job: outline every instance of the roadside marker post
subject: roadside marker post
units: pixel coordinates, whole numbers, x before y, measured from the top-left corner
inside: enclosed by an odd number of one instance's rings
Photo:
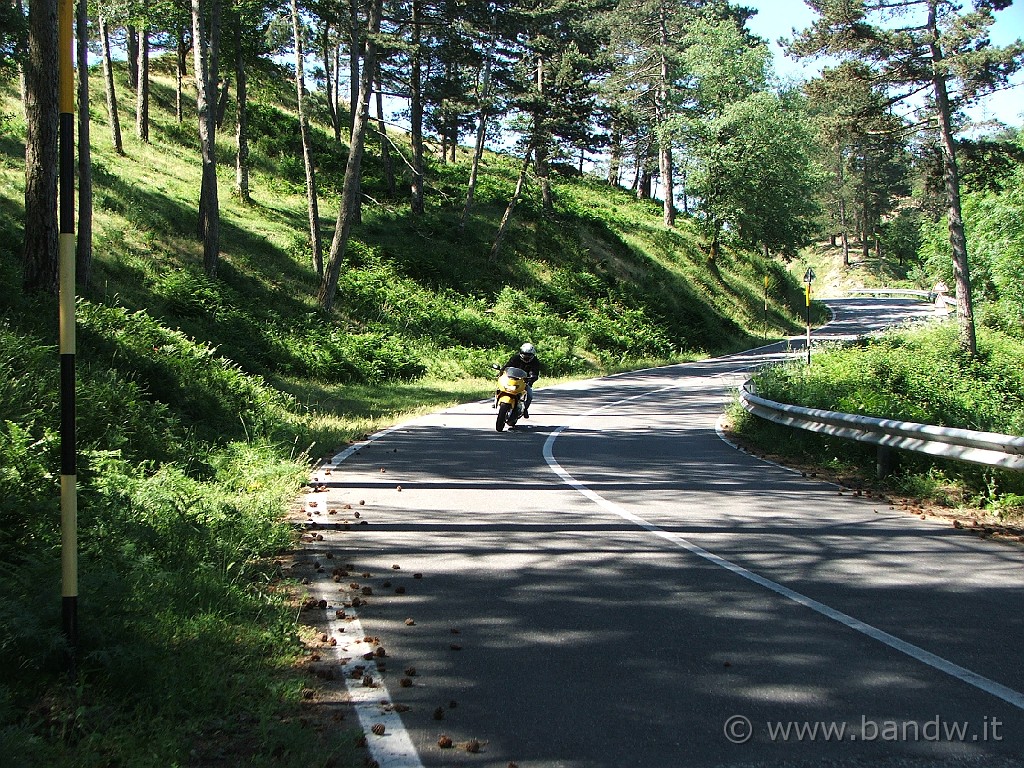
[[[768,335],[768,320],[769,298],[769,276],[765,275],[763,279],[764,287],[764,312],[763,316],[764,338],[764,343],[767,343]]]
[[[69,674],[74,680],[77,672],[78,618],[77,448],[76,443],[76,327],[75,244],[74,94],[73,37],[74,0],[59,0],[57,23],[58,27],[59,175],[59,233],[58,242],[59,264],[59,309],[61,494],[62,621],[64,635],[68,645]]]
[[[805,273],[803,280],[805,284],[806,326],[806,362],[809,366],[811,362],[811,324],[810,317],[811,295],[811,289],[812,283],[816,276],[812,268],[808,267]]]

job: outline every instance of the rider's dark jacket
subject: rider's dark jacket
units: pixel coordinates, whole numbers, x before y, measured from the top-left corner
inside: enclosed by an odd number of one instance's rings
[[[530,361],[525,361],[517,351],[508,361],[505,365],[502,370],[512,367],[517,367],[527,372],[528,376],[528,381],[531,385],[539,379],[540,365],[538,357],[535,354]]]

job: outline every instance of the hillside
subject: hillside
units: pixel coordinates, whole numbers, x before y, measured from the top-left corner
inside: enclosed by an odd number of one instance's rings
[[[527,193],[500,263],[486,259],[497,224],[514,184],[515,160],[488,155],[472,218],[464,233],[457,232],[469,164],[436,165],[428,181],[428,212],[419,220],[409,215],[405,200],[387,200],[374,147],[365,166],[363,221],[350,245],[334,316],[318,315],[308,242],[303,177],[296,119],[280,108],[293,98],[289,84],[273,70],[253,79],[252,206],[243,206],[230,194],[234,159],[230,104],[218,143],[224,236],[219,281],[204,277],[195,230],[199,172],[193,117],[173,121],[173,81],[159,76],[154,84],[153,143],[143,144],[126,135],[126,157],[112,153],[102,105],[93,104],[92,150],[95,191],[94,269],[91,284],[83,289],[83,360],[112,360],[109,342],[91,335],[90,312],[143,312],[146,318],[209,346],[247,372],[267,377],[281,388],[294,378],[326,385],[487,375],[486,364],[529,337],[543,350],[546,373],[557,376],[597,373],[649,361],[735,349],[764,334],[763,276],[771,277],[769,335],[791,332],[799,328],[799,290],[780,265],[753,254],[727,252],[716,270],[709,270],[696,237],[685,222],[675,231],[663,227],[656,207],[591,179],[558,178],[556,216],[543,218],[535,194]],[[18,285],[22,145],[16,134],[21,128],[13,83],[4,90],[5,140],[3,147],[3,265],[9,284]],[[330,243],[344,153],[320,127],[317,133],[321,220],[326,243]],[[25,312],[25,299],[12,293],[7,300],[11,318]],[[24,326],[44,341],[51,332],[43,322]],[[135,370],[147,389],[161,381]],[[120,115],[126,130],[134,123],[132,112]],[[122,81],[122,106],[130,93]]]
[[[783,266],[754,254],[726,251],[712,270],[688,221],[667,230],[657,207],[588,178],[555,178],[556,213],[545,218],[533,186],[520,205],[501,260],[488,261],[491,242],[515,182],[518,160],[488,153],[471,218],[462,234],[458,228],[469,164],[433,164],[428,179],[426,214],[413,218],[404,197],[388,198],[375,143],[365,166],[363,217],[350,243],[333,314],[317,310],[292,86],[276,69],[252,73],[251,206],[233,196],[233,104],[218,137],[223,256],[217,280],[204,276],[196,225],[200,170],[194,112],[175,122],[173,80],[159,58],[156,62],[149,144],[133,139],[132,95],[118,71],[125,156],[113,153],[98,72],[92,75],[93,267],[90,284],[79,288],[78,339],[79,531],[82,581],[79,685],[64,687],[59,594],[57,320],[55,298],[20,291],[25,129],[15,81],[0,85],[0,278],[7,287],[0,300],[0,646],[9,662],[0,673],[0,742],[13,765],[98,763],[134,765],[205,764],[223,755],[278,764],[355,764],[358,732],[309,726],[302,705],[309,700],[302,627],[294,618],[297,593],[277,560],[294,539],[284,517],[316,458],[419,409],[487,396],[490,366],[527,339],[539,346],[546,381],[725,352],[800,329],[802,292]],[[330,243],[346,150],[315,126],[323,233]]]

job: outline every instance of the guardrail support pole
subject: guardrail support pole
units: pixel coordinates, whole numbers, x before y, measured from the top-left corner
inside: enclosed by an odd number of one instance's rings
[[[879,445],[877,449],[876,458],[876,474],[879,479],[883,479],[889,476],[895,468],[896,460],[896,455],[893,449],[884,445]]]

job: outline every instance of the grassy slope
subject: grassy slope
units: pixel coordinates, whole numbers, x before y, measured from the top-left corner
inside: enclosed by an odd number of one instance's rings
[[[656,207],[589,181],[555,180],[559,208],[554,218],[542,218],[532,191],[517,210],[512,234],[500,264],[486,261],[495,226],[514,183],[514,163],[488,156],[472,219],[461,237],[455,233],[468,166],[441,166],[432,176],[426,217],[411,219],[403,201],[389,202],[375,182],[381,170],[372,146],[364,192],[384,205],[369,206],[350,246],[334,317],[326,324],[312,301],[317,283],[309,264],[303,176],[291,118],[261,107],[252,151],[253,206],[244,206],[231,195],[233,132],[229,117],[219,135],[223,257],[219,282],[211,283],[199,272],[200,246],[193,236],[199,183],[194,117],[173,123],[171,79],[158,76],[154,86],[152,145],[133,140],[130,92],[122,84],[121,101],[127,156],[111,152],[103,106],[94,98],[92,135],[95,194],[94,272],[90,288],[81,292],[92,302],[138,310],[212,347],[246,371],[266,376],[330,418],[338,412],[369,413],[366,404],[332,382],[360,383],[367,369],[385,371],[377,380],[409,378],[394,357],[418,359],[443,390],[449,380],[486,376],[486,364],[526,338],[539,342],[550,376],[597,373],[647,362],[743,347],[751,338],[799,331],[800,292],[779,265],[751,254],[726,253],[716,270],[710,270],[686,223],[674,232],[662,226]],[[329,243],[343,153],[319,132],[321,212],[325,237]],[[19,142],[6,140],[3,194],[5,243],[17,244],[21,182]],[[336,337],[352,331],[367,333],[366,342],[395,341],[389,361],[362,361],[354,376],[344,365],[360,353]],[[271,76],[253,78],[252,100],[287,104],[292,91]],[[764,326],[762,279],[772,279],[767,330]],[[389,410],[388,395],[374,387],[378,413]],[[309,360],[312,345],[331,349],[320,363]],[[8,85],[4,112],[16,113],[13,89]],[[406,387],[399,386],[398,407],[409,405]],[[9,267],[17,258],[16,246],[3,254]]]
[[[802,295],[782,266],[749,254],[727,252],[711,270],[689,225],[666,230],[657,207],[588,180],[556,179],[557,212],[542,217],[533,187],[518,209],[506,251],[496,265],[487,260],[491,240],[515,180],[516,162],[488,155],[471,221],[462,235],[456,230],[468,168],[463,164],[435,167],[429,177],[427,215],[413,220],[404,200],[388,200],[380,184],[381,164],[372,145],[364,192],[380,204],[366,206],[349,251],[333,316],[317,312],[309,257],[303,175],[293,116],[261,104],[288,104],[292,90],[276,76],[254,72],[253,205],[232,197],[233,128],[228,118],[219,138],[223,258],[218,281],[201,274],[201,245],[194,236],[200,173],[194,114],[174,122],[172,81],[157,62],[150,145],[132,138],[131,93],[119,77],[126,156],[112,153],[98,77],[93,78],[94,273],[79,310],[79,390],[83,637],[81,683],[72,691],[60,685],[56,507],[56,313],[53,299],[19,294],[24,134],[14,83],[0,85],[0,278],[8,287],[0,301],[0,557],[0,647],[15,663],[0,672],[0,748],[18,764],[203,764],[224,755],[256,764],[346,764],[360,759],[347,736],[330,727],[311,737],[302,705],[309,679],[296,662],[303,657],[291,591],[272,561],[291,535],[278,521],[301,482],[309,460],[415,410],[482,397],[490,387],[488,365],[528,337],[539,344],[549,380],[737,349],[764,334],[763,277],[770,276],[769,336],[798,332]],[[344,152],[318,130],[324,236],[330,237]]]

